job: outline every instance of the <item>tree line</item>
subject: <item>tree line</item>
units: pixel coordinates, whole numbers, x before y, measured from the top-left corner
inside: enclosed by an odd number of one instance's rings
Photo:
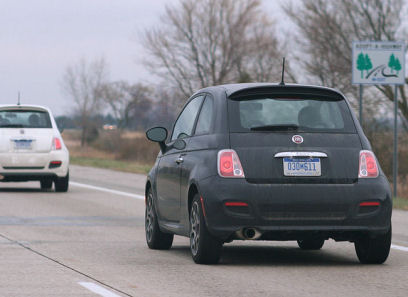
[[[282,5],[289,29],[278,32],[276,22],[264,8],[260,0],[180,0],[177,4],[167,6],[158,26],[146,30],[141,39],[147,54],[144,65],[158,80],[148,85],[139,82],[109,81],[107,62],[103,59],[88,61],[83,59],[66,68],[63,79],[64,89],[75,107],[75,122],[82,130],[82,143],[84,144],[91,129],[96,123],[95,118],[102,114],[109,115],[119,128],[142,129],[157,123],[169,125],[188,97],[198,89],[212,85],[242,82],[279,82],[282,57],[286,56],[289,61],[286,74],[286,81],[322,85],[339,89],[351,99],[352,105],[356,103],[358,89],[351,84],[351,62],[352,40],[378,40],[383,41],[408,40],[408,32],[402,19],[407,8],[402,0],[338,0],[302,0]],[[365,89],[365,107],[373,117],[386,115],[394,98],[394,87],[377,85]],[[408,130],[408,77],[405,85],[399,87],[399,113],[403,126]],[[370,57],[362,55],[358,57],[357,66],[362,73],[372,68]],[[401,63],[395,59],[387,65],[394,71],[401,71]]]

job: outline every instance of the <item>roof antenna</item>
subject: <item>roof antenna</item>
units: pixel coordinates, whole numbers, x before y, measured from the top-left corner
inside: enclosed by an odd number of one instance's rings
[[[17,105],[20,106],[21,105],[20,100],[20,91],[18,91],[18,100]]]
[[[282,76],[281,81],[279,85],[283,86],[285,85],[284,81],[284,77],[285,61],[285,57],[283,57],[282,72]]]

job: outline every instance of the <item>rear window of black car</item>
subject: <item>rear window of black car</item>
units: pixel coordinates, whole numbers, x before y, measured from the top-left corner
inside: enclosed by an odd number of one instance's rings
[[[235,100],[229,100],[229,110],[230,132],[286,131],[313,132],[355,133],[355,127],[347,104],[344,100],[336,98],[315,98],[308,96],[305,98],[299,96],[288,98],[263,95],[233,99]]]
[[[0,110],[0,128],[52,128],[50,117],[48,113],[44,111],[32,110],[25,110],[19,109],[13,110],[9,109],[7,110]]]

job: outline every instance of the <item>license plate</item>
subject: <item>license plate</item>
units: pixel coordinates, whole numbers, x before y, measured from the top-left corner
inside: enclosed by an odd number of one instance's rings
[[[32,148],[32,140],[21,139],[19,140],[14,140],[14,148],[17,150],[31,150]]]
[[[294,159],[296,158],[283,158],[283,162],[284,174],[286,176],[321,176],[321,167],[320,158]]]

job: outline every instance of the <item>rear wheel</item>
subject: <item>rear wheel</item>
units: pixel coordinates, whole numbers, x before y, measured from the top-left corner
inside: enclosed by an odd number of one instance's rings
[[[55,191],[58,192],[66,192],[68,191],[69,183],[69,171],[65,177],[57,177],[57,179],[55,181]]]
[[[385,234],[378,236],[374,238],[370,238],[369,236],[365,236],[355,242],[355,248],[357,256],[360,262],[364,264],[381,264],[385,262],[389,254],[391,243],[392,231],[391,227]]]
[[[166,250],[171,248],[173,241],[174,235],[172,234],[165,233],[161,231],[158,222],[157,217],[154,206],[153,194],[151,189],[149,189],[147,195],[146,199],[145,220],[145,232],[147,245],[151,249]]]
[[[197,193],[193,199],[191,208],[190,213],[190,248],[192,255],[193,260],[198,264],[215,264],[219,261],[221,253],[222,246],[222,242],[213,237],[208,231],[206,226],[201,203],[200,197]]]
[[[303,240],[298,240],[297,242],[299,247],[304,250],[319,250],[323,247],[325,239],[305,239]]]
[[[53,183],[52,179],[44,179],[46,180],[42,180],[40,181],[41,189],[44,190],[48,190],[52,188],[52,183]]]

